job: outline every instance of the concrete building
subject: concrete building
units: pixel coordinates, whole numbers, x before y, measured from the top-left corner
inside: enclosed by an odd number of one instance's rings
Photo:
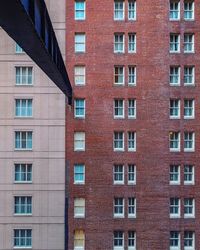
[[[65,96],[48,78],[37,66],[15,43],[1,28],[0,31],[0,145],[0,170],[1,168],[0,180],[0,250],[9,250],[14,248],[23,249],[30,248],[40,250],[64,250],[64,233],[65,227],[64,223],[65,201]],[[65,0],[47,0],[46,2],[49,12],[63,56],[65,57]]]
[[[150,0],[104,0],[80,1],[68,0],[67,4],[66,23],[66,57],[68,73],[74,89],[74,106],[67,111],[67,152],[68,172],[67,195],[69,207],[68,216],[69,237],[68,249],[81,250],[179,250],[200,249],[199,177],[200,145],[199,125],[200,121],[199,103],[200,89],[199,33],[200,21],[200,6],[196,0],[177,0],[164,1]]]

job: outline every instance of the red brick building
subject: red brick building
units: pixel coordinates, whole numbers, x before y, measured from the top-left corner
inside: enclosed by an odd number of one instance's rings
[[[189,250],[200,249],[200,215],[199,211],[200,177],[199,165],[200,159],[200,133],[199,129],[200,119],[199,101],[200,91],[200,6],[197,1],[177,0],[173,1],[143,0],[138,1],[104,0],[67,0],[66,15],[66,58],[67,68],[74,91],[73,107],[67,109],[67,171],[68,225],[68,249],[83,250]]]

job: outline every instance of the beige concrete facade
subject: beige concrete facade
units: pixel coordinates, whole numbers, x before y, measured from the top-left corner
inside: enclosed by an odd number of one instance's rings
[[[14,229],[32,229],[32,249],[39,250],[64,250],[64,220],[65,198],[65,95],[60,91],[26,54],[17,54],[15,48],[15,42],[0,28],[0,170],[0,250],[9,250],[14,248]],[[49,12],[64,59],[65,57],[65,0],[49,0],[46,1]],[[14,196],[32,196],[32,215],[14,215]],[[33,86],[16,86],[16,76],[15,67],[28,66],[33,67]],[[15,183],[15,164],[32,163],[32,183]],[[26,118],[19,118],[15,116],[15,99],[25,99],[28,98],[32,99],[33,111],[32,117]],[[15,150],[15,131],[32,131],[33,135],[32,140],[32,150]]]

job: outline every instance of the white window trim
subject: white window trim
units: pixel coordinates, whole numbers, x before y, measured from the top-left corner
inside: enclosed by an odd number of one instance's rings
[[[181,85],[180,82],[180,66],[171,66],[170,67],[171,70],[171,67],[177,67],[178,69],[178,83],[172,83],[170,80],[169,82],[170,86],[180,86]],[[169,71],[169,73],[170,73],[170,72]]]
[[[137,168],[135,164],[130,164],[126,167],[128,168],[129,165],[134,165],[134,177],[135,175],[134,181],[131,181],[128,179],[128,185],[136,185],[136,181],[137,175],[136,177],[137,172]],[[127,178],[128,178],[128,174],[129,172],[127,168],[127,170]]]
[[[123,131],[114,131],[113,136],[113,150],[117,152],[118,150],[119,152],[122,151],[120,152],[124,151],[124,132]],[[114,141],[115,143],[115,137],[114,136],[115,132],[118,132],[116,133],[121,132],[122,132],[123,136],[123,147],[121,148],[115,148]]]
[[[129,131],[127,134],[127,138],[128,140],[127,141],[128,152],[136,152],[137,139],[135,138],[137,138],[136,133],[136,131]],[[129,148],[129,144],[128,146],[129,142],[128,144],[129,139],[128,139],[128,134],[129,132],[134,133],[134,148]]]
[[[192,4],[192,8],[193,12],[191,13],[193,13],[192,18],[187,19],[187,18],[184,17],[184,20],[187,21],[194,21],[195,19],[195,3],[193,0]],[[185,13],[185,8],[184,11]]]
[[[125,168],[123,164],[115,164],[113,167],[113,181],[114,185],[124,185],[124,182],[125,178],[124,177],[125,173],[124,168]],[[121,181],[118,180],[117,182],[114,177],[115,173],[115,166],[117,165],[122,165],[123,169],[123,180]]]
[[[171,148],[169,147],[170,152],[180,152],[180,132],[178,132],[178,139],[179,141],[178,148]],[[173,132],[172,131],[172,133],[173,133]],[[170,139],[170,138],[169,137],[169,139]],[[170,141],[169,140],[169,142],[170,142]],[[170,145],[169,144],[169,146],[170,146]]]
[[[86,104],[86,102],[84,98],[75,98],[74,101],[74,118],[79,119],[85,119]],[[84,105],[83,106],[84,110],[84,114],[82,115],[77,115],[76,112],[76,101],[78,100],[83,100]]]
[[[81,21],[86,19],[86,1],[83,0],[79,2],[82,2],[84,3],[84,17],[82,18],[77,18],[76,15],[76,2],[78,2],[78,1],[75,1],[74,4],[74,19],[77,21]]]
[[[13,162],[13,183],[20,184],[29,184],[33,183],[33,162],[23,162],[25,163],[19,162]],[[32,165],[32,180],[30,181],[23,181],[19,180],[21,181],[16,181],[15,178],[15,165],[17,165],[18,164],[20,165],[25,164],[26,166],[26,170],[27,168],[27,166],[28,164]]]
[[[169,184],[172,185],[180,185],[180,165],[178,165],[178,180],[177,181],[173,181],[169,180]],[[173,165],[173,164],[172,163],[172,165]],[[171,172],[170,171],[170,173],[171,173]]]
[[[122,86],[125,85],[125,67],[123,66],[114,66],[114,85],[118,86]],[[122,67],[123,69],[123,82],[117,83],[119,82],[115,82],[115,68],[117,67]]]
[[[125,202],[123,197],[123,212],[124,213],[120,214],[114,212],[116,211],[113,211],[113,216],[115,218],[124,218],[125,216],[124,217],[125,211],[125,207],[124,206]],[[114,197],[113,206],[113,210],[114,210],[115,206],[115,199]]]
[[[24,119],[29,119],[33,118],[33,114],[34,112],[33,108],[34,104],[33,106],[34,102],[33,97],[28,96],[30,97],[23,96],[19,97],[21,96],[17,97],[14,97],[14,114],[15,118],[19,119],[23,118]],[[32,100],[32,108],[31,106],[32,110],[32,115],[30,116],[20,116],[22,115],[18,116],[16,114],[16,100],[21,100],[19,101],[24,100]]]
[[[113,109],[114,119],[124,119],[125,117],[124,107],[125,107],[124,103],[124,99],[114,99],[113,105]],[[118,101],[121,100],[123,101],[123,114],[121,115],[115,115],[115,101]]]
[[[181,248],[180,247],[181,243],[180,245],[180,240],[181,236],[180,238],[180,232],[178,232],[178,246],[177,247],[171,246],[170,245],[170,250],[180,250]]]
[[[113,7],[114,10],[114,14],[113,12],[114,17],[114,21],[123,21],[125,18],[125,4],[124,0],[122,1],[123,3],[123,18],[121,19],[115,17],[115,2],[117,1],[114,1],[114,9]]]
[[[85,184],[85,165],[83,164],[74,164],[74,170],[73,168],[74,176],[74,182],[72,182],[76,185],[84,185]],[[84,172],[83,170],[84,176],[83,174],[84,178],[83,181],[76,181],[75,178],[75,166],[77,166],[78,165],[82,165],[84,170]]]
[[[185,80],[184,82],[184,86],[194,86],[195,84],[195,67],[194,66],[190,66],[192,67],[193,81],[190,83],[185,83]],[[188,67],[190,67],[189,64]],[[185,71],[185,68],[184,69]]]
[[[85,218],[85,206],[83,207],[84,211],[83,213],[76,213],[75,208],[76,208],[75,204],[75,200],[78,199],[82,199],[86,200],[83,198],[75,198],[74,201],[74,218]]]
[[[169,50],[170,54],[175,54],[180,53],[180,34],[171,34],[170,35],[171,38],[171,35],[177,35],[178,37],[178,50],[177,51],[171,50],[171,47]]]
[[[185,116],[184,114],[184,119],[189,119],[187,120],[191,119],[195,119],[195,100],[193,99],[184,99],[184,101],[187,100],[192,100],[192,109],[193,111],[192,116]]]
[[[19,217],[26,216],[24,217],[28,217],[32,216],[33,212],[33,195],[31,194],[25,194],[21,195],[21,194],[19,195],[17,194],[13,196],[14,198],[13,205],[14,209],[13,216]],[[15,197],[31,197],[31,213],[15,213]],[[27,204],[26,205],[27,207]]]
[[[86,66],[84,65],[75,65],[74,68],[74,82],[75,86],[85,86],[86,82]],[[77,83],[76,81],[76,77],[79,76],[81,76],[76,74],[76,69],[78,68],[83,68],[84,74],[85,75],[80,75],[84,77],[84,82],[80,83]]]
[[[136,119],[137,115],[137,104],[136,99],[128,99],[128,106],[127,104],[129,110],[129,100],[134,100],[135,108],[134,106],[135,112],[133,116],[131,114],[130,116],[128,111],[128,115],[128,119]]]
[[[137,1],[136,0],[134,1],[135,7],[135,14],[134,18],[129,18],[129,0],[128,3],[128,20],[131,21],[136,21],[137,17]]]
[[[178,114],[179,115],[175,116],[169,114],[171,120],[172,119],[180,119],[181,114],[179,113],[181,113],[180,110],[180,100],[178,99],[170,99],[170,101],[173,100],[177,100],[178,102]],[[171,107],[168,108],[171,110]]]
[[[174,219],[182,217],[181,216],[181,201],[179,197],[178,199],[178,203],[179,201],[178,206],[178,214],[171,214],[170,212],[170,219]],[[171,203],[170,206],[171,208]]]
[[[79,32],[81,33],[75,33],[74,38],[74,50],[75,54],[84,53],[86,52],[86,34],[83,32]],[[83,36],[83,38],[84,38],[82,43],[81,44],[85,45],[84,46],[84,49],[82,50],[76,50],[76,46],[77,44],[76,40],[76,36]],[[79,45],[80,43],[80,42],[78,43]]]
[[[178,4],[178,18],[174,19],[175,18],[170,18],[170,5],[171,1],[169,1],[169,20],[172,21],[180,21],[180,1],[178,0],[173,2],[177,2]]]
[[[117,54],[123,54],[125,51],[125,37],[124,33],[115,33],[114,36],[114,53]],[[116,44],[115,40],[115,36],[120,36],[121,34],[123,38],[123,44],[122,42],[123,46],[123,47],[122,51],[116,50],[115,49],[115,44]]]
[[[135,73],[134,79],[134,83],[130,83],[129,80],[128,80],[128,86],[136,86],[137,82],[137,71],[136,66],[131,66],[131,64],[128,68],[128,79],[129,79],[129,69],[130,67],[134,67],[134,72],[135,70],[134,74]]]
[[[13,74],[15,79],[14,80],[14,86],[17,87],[33,87],[35,84],[35,66],[33,64],[29,63],[26,64],[22,63],[21,64],[17,63],[15,65],[14,63],[13,71],[14,69],[14,74]],[[16,68],[19,68],[17,67],[21,68],[25,67],[26,68],[30,68],[28,67],[32,68],[32,82],[31,84],[25,83],[26,84],[22,83],[17,83],[16,80]]]
[[[192,148],[188,148],[190,149],[184,147],[184,152],[195,152],[195,132],[190,132],[192,133],[192,137],[193,143]],[[189,132],[191,131],[187,131],[185,132]],[[184,132],[184,134],[185,134],[185,133]],[[185,143],[185,140],[184,141]]]
[[[196,199],[192,198],[193,202],[193,213],[191,214],[185,214],[184,212],[184,218],[195,218],[195,200]],[[185,206],[184,205],[184,207],[185,207]]]
[[[135,54],[137,51],[137,38],[136,33],[129,33],[128,36],[128,53],[131,54]],[[132,52],[132,50],[129,50],[129,37],[130,35],[134,35],[135,43],[135,48]]]
[[[195,168],[192,164],[193,168],[192,167],[193,170],[192,181],[185,181],[184,179],[184,185],[194,185],[195,183]],[[186,164],[185,163],[185,165],[186,165]]]
[[[129,198],[134,198],[134,202],[136,203],[134,205],[135,205],[135,208],[134,208],[134,214],[129,214],[129,211],[127,211],[127,214],[128,214],[128,218],[136,218],[136,213],[137,213],[137,202],[136,202],[136,198],[135,197],[129,197]],[[128,209],[129,209],[129,203],[128,203]],[[129,201],[128,202],[129,202]]]
[[[82,131],[78,132],[80,131],[75,131],[74,134],[74,150],[75,152],[82,151],[82,152],[85,151],[86,137],[85,132],[80,132]],[[76,140],[75,139],[75,135],[76,133],[80,133],[84,134],[84,143],[83,148],[76,148],[75,145]]]
[[[34,132],[35,131],[31,130],[27,129],[29,130],[14,130],[14,151],[33,151],[34,136]],[[32,147],[30,148],[16,148],[15,146],[16,136],[16,132],[21,132],[19,133],[23,132],[27,132],[25,133],[31,132],[32,134]],[[26,140],[27,142],[27,137]]]
[[[192,35],[192,46],[193,44],[192,49],[191,51],[185,51],[185,48],[184,51],[185,54],[195,53],[195,43],[194,34],[192,33],[193,34],[187,33],[184,34],[184,39],[185,39],[185,35]],[[184,45],[185,43],[185,42],[184,40]]]
[[[193,232],[193,246],[192,247],[188,246],[184,246],[184,250],[195,250],[195,232]]]
[[[13,228],[13,241],[14,239],[14,230],[31,230],[31,241],[32,245],[30,246],[14,246],[13,244],[13,249],[32,249],[33,247],[33,229],[31,228],[27,228],[21,227],[23,228]]]

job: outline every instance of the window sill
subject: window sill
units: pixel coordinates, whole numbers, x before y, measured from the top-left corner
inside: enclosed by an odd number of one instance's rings
[[[114,86],[124,86],[126,84],[124,83],[114,83]]]
[[[184,51],[184,54],[195,54],[195,51]]]
[[[185,186],[190,185],[194,185],[196,184],[192,181],[190,182],[184,182],[184,185],[187,185]]]
[[[34,182],[30,181],[14,181],[14,184],[32,184]]]
[[[171,121],[172,120],[176,120],[180,119],[180,116],[174,117],[176,116],[170,116]]]
[[[170,54],[180,54],[180,51],[169,51]]]
[[[13,249],[32,249],[32,246],[25,246],[19,247],[21,246],[17,247],[19,246],[14,246]]]
[[[128,149],[128,152],[136,152],[136,149]]]
[[[122,182],[115,182],[115,180],[113,184],[116,185],[124,185],[124,181]]]
[[[34,84],[16,84],[15,82],[15,86],[18,87],[34,87]]]
[[[33,215],[31,214],[13,214],[13,216],[20,217],[31,217]]]
[[[176,21],[180,21],[180,17],[176,19],[169,18],[169,21],[175,22]]]
[[[80,120],[84,120],[85,118],[85,116],[80,117],[82,116],[78,117],[79,116],[74,116],[75,119]]]
[[[136,50],[134,51],[128,51],[128,54],[136,54]]]
[[[169,182],[170,185],[175,186],[180,185],[180,181],[178,182]]]
[[[122,51],[114,51],[114,54],[124,54],[126,52]]]
[[[119,219],[124,218],[124,215],[114,215],[114,219]]]
[[[170,219],[180,219],[180,215],[170,215]]]
[[[74,149],[74,152],[85,152],[85,149]]]
[[[128,185],[131,186],[136,185],[136,182],[128,182]]]
[[[14,151],[18,152],[22,151],[23,153],[23,151],[32,152],[34,150],[32,149],[19,149],[15,148]]]
[[[114,116],[115,121],[116,120],[121,120],[126,118],[123,116],[119,117],[121,116],[116,117],[118,116]]]
[[[131,219],[136,219],[136,215],[128,215],[128,218]]]
[[[85,215],[75,215],[74,218],[77,219],[84,219],[85,217]]]
[[[184,149],[184,153],[185,151],[186,153],[189,152],[195,152],[195,149]]]
[[[31,116],[16,116],[13,118],[18,119],[33,119],[35,117]]]
[[[195,219],[195,215],[184,215],[184,219]]]
[[[177,84],[171,83],[168,84],[173,87],[179,86],[177,87],[181,86],[180,83],[175,83]]]
[[[74,185],[85,185],[85,182],[74,182]]]
[[[131,87],[135,87],[136,85],[136,83],[128,83],[128,86]]]
[[[176,152],[174,153],[179,152],[180,152],[180,149],[170,149],[170,152]]]
[[[184,83],[184,86],[189,87],[195,87],[195,83]]]
[[[196,118],[193,116],[184,116],[185,121],[186,120],[191,120]]]
[[[122,149],[114,149],[114,152],[124,152],[126,150]]]

